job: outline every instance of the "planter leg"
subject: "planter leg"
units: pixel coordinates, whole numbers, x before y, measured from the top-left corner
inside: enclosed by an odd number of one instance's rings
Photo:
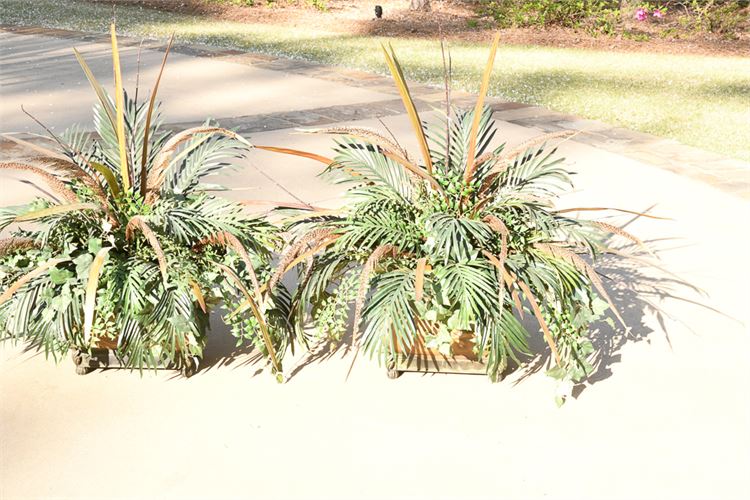
[[[89,373],[95,369],[96,361],[92,364],[92,359],[90,355],[86,352],[82,351],[79,349],[71,349],[71,356],[74,363],[75,367],[76,374],[81,375],[85,375]]]
[[[395,356],[389,355],[386,363],[387,377],[390,379],[395,379],[399,378],[402,372],[397,369]]]
[[[183,359],[181,369],[180,368],[181,373],[184,377],[188,378],[197,373],[199,365],[199,359],[195,356],[188,356],[187,358]]]

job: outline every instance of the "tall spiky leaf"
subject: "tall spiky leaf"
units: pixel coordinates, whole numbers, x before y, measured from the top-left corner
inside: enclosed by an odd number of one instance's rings
[[[474,112],[471,133],[470,133],[466,168],[464,174],[464,182],[468,184],[472,179],[475,170],[476,164],[475,160],[477,140],[484,104],[484,100],[489,88],[490,79],[500,38],[500,33],[497,33],[493,41],[487,63],[484,72],[481,85]]]
[[[73,50],[76,58],[81,66],[101,105],[110,121],[113,129],[116,129],[116,122],[115,113],[112,108],[111,103],[105,91],[94,75],[90,68],[83,57],[78,50],[74,48]]]
[[[173,32],[167,44],[159,72],[149,99],[149,103],[146,115],[141,163],[140,188],[141,195],[145,197],[147,188],[147,164],[149,140],[152,117],[159,85],[167,60],[174,38]]]
[[[389,69],[394,80],[405,107],[418,141],[427,172],[431,175],[433,168],[432,161],[423,126],[414,102],[411,96],[401,68],[396,58],[393,48],[389,47],[390,51],[386,49],[385,45],[381,45]]]
[[[103,247],[97,253],[89,269],[88,279],[85,293],[84,312],[84,339],[87,344],[92,332],[94,316],[96,305],[96,296],[98,287],[100,272],[104,265],[106,256],[113,247]]]
[[[116,34],[115,24],[113,22],[110,27],[113,66],[114,70],[114,85],[116,109],[116,130],[118,142],[121,180],[124,191],[130,191],[130,170],[128,164],[128,158],[126,146],[124,108],[124,93],[123,89],[119,53]]]

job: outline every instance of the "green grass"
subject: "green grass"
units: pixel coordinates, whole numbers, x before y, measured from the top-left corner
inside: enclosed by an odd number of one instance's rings
[[[615,53],[600,51],[538,47],[507,46],[499,49],[490,94],[510,100],[532,104],[670,138],[711,151],[750,161],[750,58],[689,56],[640,53]],[[345,35],[302,28],[279,28],[274,26],[226,22],[120,5],[117,10],[118,29],[124,34],[165,38],[174,30],[177,40],[198,42],[311,60],[386,74],[386,69],[379,46],[383,38]],[[112,15],[111,6],[78,1],[38,0],[31,2],[16,0],[0,0],[0,19],[7,24],[54,27],[96,32],[106,31]],[[442,81],[442,64],[439,45],[436,41],[413,39],[392,39],[393,44],[409,79],[439,85]],[[489,44],[451,43],[455,86],[470,91],[477,91]]]

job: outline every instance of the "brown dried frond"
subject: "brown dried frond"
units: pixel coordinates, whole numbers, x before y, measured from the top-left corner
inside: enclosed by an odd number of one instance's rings
[[[268,285],[269,293],[273,288],[277,284],[288,269],[287,269],[302,252],[308,248],[312,248],[313,244],[329,237],[333,235],[333,230],[325,228],[312,230],[301,237],[293,244],[288,247],[283,251],[276,271],[271,278]]]
[[[135,230],[139,230],[144,236],[156,255],[160,270],[164,281],[167,282],[167,268],[166,257],[157,238],[155,233],[150,227],[142,216],[136,215],[129,220],[126,226],[126,231],[125,235],[127,240],[132,239]]]
[[[352,340],[352,345],[356,344],[359,335],[361,315],[368,288],[370,276],[375,267],[381,259],[390,253],[392,253],[397,249],[393,245],[385,244],[377,247],[370,255],[364,265],[360,278],[358,291],[355,304],[355,309]]]
[[[260,285],[249,255],[244,246],[236,236],[226,231],[214,233],[200,241],[196,246],[201,247],[207,245],[219,245],[233,249],[240,257],[245,264],[256,294],[259,299],[260,293]]]
[[[519,155],[524,153],[529,149],[543,144],[554,139],[570,137],[579,134],[579,131],[565,130],[546,134],[532,138],[505,152],[500,153],[497,157],[498,165],[493,168],[494,171],[501,171],[508,168],[508,167]]]
[[[37,247],[39,246],[36,241],[30,238],[14,237],[0,239],[0,256],[2,256],[17,250],[23,250]]]
[[[624,327],[628,328],[623,319],[612,301],[594,267],[584,260],[577,254],[565,248],[556,245],[541,243],[536,243],[533,247],[543,252],[566,261],[573,265],[579,271],[587,276],[597,291],[608,303],[613,313]]]
[[[398,155],[407,158],[407,153],[405,149],[387,137],[376,131],[368,128],[360,127],[331,127],[321,129],[305,130],[305,132],[319,134],[324,134],[347,135],[364,141],[377,146],[384,150]]]
[[[154,161],[154,165],[147,177],[146,192],[146,202],[150,204],[156,200],[164,180],[166,171],[174,154],[181,144],[191,139],[198,134],[220,134],[234,139],[245,144],[250,145],[247,141],[239,135],[225,128],[209,126],[201,126],[188,129],[176,134],[166,142],[157,155]]]
[[[25,171],[30,172],[44,179],[54,193],[69,203],[77,203],[78,199],[75,193],[69,188],[57,177],[41,168],[23,163],[13,162],[2,162],[0,165],[0,169]]]

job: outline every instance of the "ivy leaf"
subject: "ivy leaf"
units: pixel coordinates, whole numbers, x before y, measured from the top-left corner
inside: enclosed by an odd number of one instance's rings
[[[57,285],[61,285],[65,283],[73,277],[73,273],[66,269],[60,269],[53,267],[48,272],[50,276],[50,280]]]
[[[96,254],[102,247],[102,240],[99,238],[92,238],[88,240],[88,251],[92,254]]]
[[[73,261],[76,266],[76,274],[78,278],[82,279],[86,277],[90,267],[93,261],[93,255],[86,253],[80,255]]]

